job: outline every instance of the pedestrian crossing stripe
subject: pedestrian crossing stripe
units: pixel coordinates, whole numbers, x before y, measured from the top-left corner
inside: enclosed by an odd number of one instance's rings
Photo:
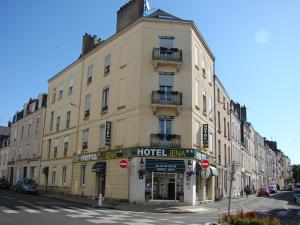
[[[48,208],[46,208],[42,206],[36,206],[34,207],[44,211],[52,213],[56,213],[61,212],[59,210]]]
[[[1,205],[0,210],[1,211],[2,211],[9,214],[14,214],[19,213],[15,210],[13,210],[6,207],[2,207]]]
[[[17,208],[25,211],[31,213],[42,213],[40,211],[33,209],[28,208],[23,206],[14,206]]]

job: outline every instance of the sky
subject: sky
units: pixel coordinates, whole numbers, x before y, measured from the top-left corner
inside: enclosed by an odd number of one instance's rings
[[[159,0],[149,0],[151,8],[164,10],[180,18],[194,21],[216,58],[216,73],[232,99],[247,107],[247,119],[261,135],[270,140],[277,141],[279,148],[290,157],[292,163],[300,164],[300,153],[299,149],[300,139],[299,128],[300,102],[300,1],[295,0]],[[82,38],[83,33],[95,34],[102,39],[106,39],[115,34],[116,24],[116,11],[128,0],[115,0],[111,1],[103,0],[53,0],[49,1],[31,0],[0,0],[0,103],[0,125],[7,125],[8,120],[12,118],[15,112],[22,109],[24,103],[28,101],[30,97],[37,97],[39,93],[47,92],[47,80],[78,58],[81,52]]]

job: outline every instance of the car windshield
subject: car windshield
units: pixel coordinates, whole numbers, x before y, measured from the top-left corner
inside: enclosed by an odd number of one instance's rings
[[[33,180],[29,179],[25,179],[24,181],[24,185],[25,184],[35,185],[37,183]]]
[[[275,189],[275,187],[273,186],[268,186],[269,189]]]

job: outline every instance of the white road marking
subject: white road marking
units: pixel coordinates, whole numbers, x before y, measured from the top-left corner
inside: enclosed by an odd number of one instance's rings
[[[141,222],[141,224],[144,223],[153,223],[158,221],[147,219],[130,219],[133,221],[137,222]]]
[[[79,213],[79,211],[77,210],[71,209],[60,207],[53,206],[53,208],[58,209],[58,210],[72,213]]]
[[[31,213],[42,213],[40,211],[32,209],[22,206],[14,206],[17,208],[25,211]]]
[[[118,222],[106,220],[87,220],[85,221],[97,224],[113,224],[118,223]]]
[[[34,207],[44,211],[52,213],[56,213],[60,211],[59,210],[48,208],[46,208],[42,206],[36,206]]]
[[[70,215],[66,215],[66,216],[74,218],[89,218],[94,216],[88,215],[74,214]]]
[[[0,206],[0,210],[4,212],[4,213],[13,214],[20,213],[15,210],[10,209],[6,207]]]
[[[78,211],[75,212],[82,214],[83,215],[99,215],[99,213],[97,212],[94,211],[96,210],[90,210],[82,208],[70,207],[71,208]]]

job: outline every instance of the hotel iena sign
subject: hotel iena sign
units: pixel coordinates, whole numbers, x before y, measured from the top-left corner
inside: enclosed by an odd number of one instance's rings
[[[111,144],[111,123],[110,121],[106,121],[105,137],[105,145],[110,146]]]
[[[209,146],[208,130],[208,124],[203,124],[203,148],[208,148]]]

